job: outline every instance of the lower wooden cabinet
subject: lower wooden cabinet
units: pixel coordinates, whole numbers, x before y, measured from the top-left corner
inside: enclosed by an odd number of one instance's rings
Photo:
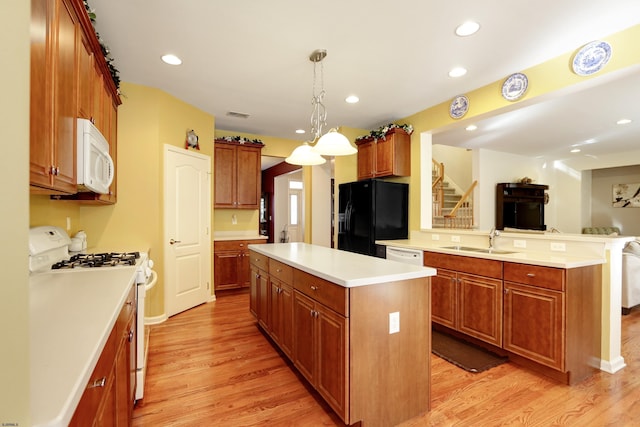
[[[424,278],[350,288],[344,287],[250,250],[251,276],[250,310],[256,317],[259,325],[292,362],[294,366],[346,424],[356,424],[359,420],[370,426],[395,425],[429,409],[430,377],[430,347],[429,278]],[[389,312],[400,312],[402,326],[400,333],[388,334]],[[388,396],[403,396],[390,406]]]
[[[230,241],[215,241],[213,254],[214,262],[214,282],[215,290],[235,289],[250,286],[250,266],[248,245],[265,243],[266,240],[234,240]]]
[[[70,423],[70,426],[130,426],[133,414],[135,383],[135,340],[136,326],[135,317],[136,305],[135,294],[136,288],[133,284],[122,308],[83,394]]]
[[[466,334],[501,348],[503,327],[502,322],[503,303],[502,262],[497,261],[446,255],[431,253],[427,255],[426,265],[437,268],[437,275],[432,278],[432,321]],[[446,268],[455,265],[459,269],[466,272],[454,271]],[[473,274],[469,274],[465,272],[482,273],[490,275],[489,277]]]

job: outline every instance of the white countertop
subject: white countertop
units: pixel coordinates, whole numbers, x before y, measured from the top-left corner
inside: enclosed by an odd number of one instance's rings
[[[436,275],[436,270],[432,268],[407,264],[330,248],[302,243],[272,243],[257,245],[248,245],[250,249],[313,275],[345,287],[353,287],[383,283],[432,276]]]
[[[267,241],[268,237],[260,234],[253,230],[242,230],[238,231],[215,231],[213,235],[213,241],[221,241],[244,240],[263,240]]]
[[[31,275],[30,280],[30,362],[31,420],[33,426],[67,426],[79,402],[87,383],[135,279],[135,266],[123,266],[106,269],[86,269],[69,272],[56,271]]]
[[[600,264],[607,262],[604,258],[595,256],[580,256],[558,252],[527,251],[526,249],[507,249],[515,253],[505,254],[476,252],[452,249],[445,249],[444,246],[453,246],[458,245],[475,247],[475,245],[470,245],[440,241],[429,242],[424,240],[420,240],[405,239],[403,240],[396,240],[376,241],[377,244],[402,248],[415,249],[454,255],[460,255],[472,257],[527,264],[569,269],[574,268]]]

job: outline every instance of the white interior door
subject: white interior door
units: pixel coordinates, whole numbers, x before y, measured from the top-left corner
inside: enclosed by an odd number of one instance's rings
[[[211,161],[209,156],[171,146],[165,144],[165,187],[164,220],[165,302],[165,310],[168,317],[205,302],[209,299],[211,278],[211,246],[209,229],[210,225]]]

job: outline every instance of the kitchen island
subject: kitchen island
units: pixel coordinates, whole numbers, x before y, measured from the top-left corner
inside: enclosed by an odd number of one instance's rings
[[[430,277],[436,274],[436,269],[411,265],[303,243],[251,245],[251,310],[255,315],[261,328],[348,426],[360,422],[368,426],[395,425],[430,410],[430,356],[431,344]]]

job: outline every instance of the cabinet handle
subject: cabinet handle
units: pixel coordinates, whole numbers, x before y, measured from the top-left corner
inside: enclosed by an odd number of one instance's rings
[[[130,330],[128,336],[128,341],[131,342],[133,341],[134,334],[133,330]]]
[[[258,279],[260,278],[260,274],[256,274],[255,276],[257,280]]]
[[[276,270],[277,274],[278,273],[282,272],[282,269],[278,268]]]
[[[92,382],[94,383],[90,383],[87,387],[89,389],[93,388],[104,387],[106,383],[106,377],[102,377],[101,379],[97,379]]]
[[[59,167],[56,167],[55,170],[55,175],[58,176],[59,174]]]
[[[317,318],[319,316],[319,312],[315,310],[310,310],[310,313],[311,317]]]
[[[318,290],[318,287],[316,286],[312,285],[310,286],[311,290],[316,291]]]
[[[134,302],[130,300],[126,302],[126,305],[132,306],[134,303]]]
[[[535,274],[533,273],[527,273],[526,275],[527,277],[531,277],[531,278],[535,277]]]

